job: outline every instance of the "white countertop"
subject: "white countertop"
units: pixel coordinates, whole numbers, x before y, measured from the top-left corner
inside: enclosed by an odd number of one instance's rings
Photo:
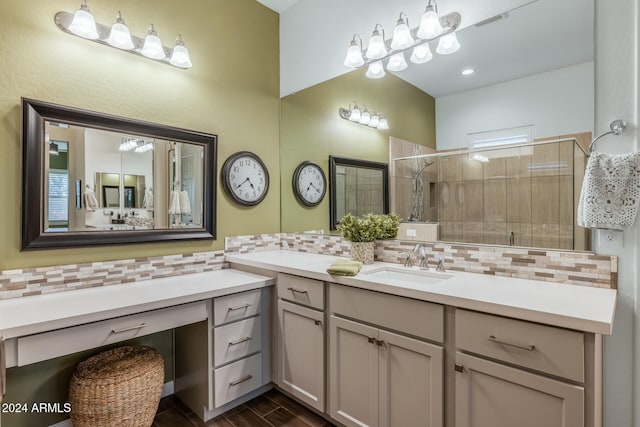
[[[356,277],[330,276],[325,269],[339,257],[290,251],[277,250],[244,254],[227,254],[225,259],[233,265],[242,265],[301,276],[412,298],[536,322],[599,334],[611,335],[616,302],[616,290],[487,275],[450,271],[453,277],[435,284],[423,285],[404,282],[396,283],[383,279],[367,277],[366,272],[385,265],[396,267],[400,265],[376,262],[372,265],[365,265]]]
[[[229,269],[142,281],[134,283],[105,286],[4,300],[0,300],[0,335],[7,339],[121,316],[210,298],[218,296],[273,285],[273,279],[267,277]]]

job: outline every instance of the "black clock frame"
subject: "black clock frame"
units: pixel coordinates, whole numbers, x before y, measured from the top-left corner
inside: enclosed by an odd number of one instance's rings
[[[252,152],[246,151],[240,151],[229,156],[225,161],[221,172],[222,176],[221,177],[223,185],[223,188],[228,196],[236,203],[248,207],[257,205],[262,202],[268,193],[270,180],[269,179],[269,173],[267,167],[258,155]],[[232,189],[230,181],[230,176],[232,164],[240,157],[250,157],[261,166],[264,171],[265,177],[265,190],[261,197],[253,201],[247,201],[238,197]]]
[[[314,207],[321,203],[325,196],[327,189],[327,181],[326,176],[322,168],[318,163],[311,161],[304,161],[296,167],[293,175],[292,180],[293,191],[296,198],[299,202],[305,206],[310,207]],[[310,202],[305,199],[304,198],[300,189],[297,184],[301,171],[307,166],[311,166],[315,167],[319,170],[323,180],[323,191],[321,196],[317,202]]]

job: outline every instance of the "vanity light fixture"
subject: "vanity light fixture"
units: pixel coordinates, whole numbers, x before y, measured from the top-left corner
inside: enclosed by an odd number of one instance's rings
[[[142,138],[128,137],[124,137],[119,147],[119,151],[124,152],[133,151],[137,153],[143,153],[148,151],[153,150],[153,141],[149,141]]]
[[[111,27],[96,22],[87,5],[86,0],[82,0],[81,8],[73,14],[66,12],[58,12],[55,16],[55,23],[63,31],[104,45],[109,46],[157,61],[169,64],[178,68],[185,69],[191,68],[192,64],[188,50],[183,41],[180,34],[176,39],[176,43],[173,49],[163,45],[153,25],[149,26],[148,33],[144,39],[131,34],[129,29],[125,24],[122,14],[118,12],[116,16],[116,21]]]
[[[438,15],[435,0],[429,0],[418,28],[410,29],[405,12],[401,12],[390,41],[385,41],[383,28],[379,23],[375,26],[366,49],[362,45],[362,40],[359,35],[355,34],[347,50],[344,65],[350,68],[357,68],[368,66],[366,74],[368,78],[377,79],[385,76],[384,66],[382,60],[389,59],[386,63],[386,70],[394,72],[402,71],[408,67],[404,52],[411,49],[410,62],[417,64],[426,63],[432,59],[432,53],[428,43],[438,41],[436,52],[441,55],[446,55],[458,51],[461,47],[455,32],[460,25],[461,17],[459,13],[453,12],[443,16]]]
[[[117,13],[116,22],[112,26],[107,42],[110,45],[117,48],[125,50],[129,50],[135,48],[131,37],[130,31],[126,25],[120,11]]]
[[[349,109],[341,108],[339,110],[339,116],[343,119],[347,120],[372,128],[380,130],[385,130],[389,129],[388,121],[383,115],[382,113],[372,111],[363,106],[361,110],[355,102],[353,108],[349,104]]]

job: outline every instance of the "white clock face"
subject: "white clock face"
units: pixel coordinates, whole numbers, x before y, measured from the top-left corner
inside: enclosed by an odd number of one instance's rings
[[[325,193],[326,187],[325,179],[321,169],[317,165],[309,164],[301,168],[296,183],[298,194],[304,201],[311,205],[318,204],[322,199]]]
[[[251,156],[245,155],[236,158],[230,165],[228,172],[228,177],[229,189],[234,195],[239,200],[250,203],[257,202],[263,197],[267,190],[268,186],[268,179],[264,167]]]

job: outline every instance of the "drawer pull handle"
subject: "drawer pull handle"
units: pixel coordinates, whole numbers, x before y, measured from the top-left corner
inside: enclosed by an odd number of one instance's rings
[[[6,393],[6,363],[5,344],[4,340],[2,336],[0,336],[0,401],[1,403]]]
[[[252,339],[253,338],[249,336],[235,341],[229,342],[228,345],[229,346],[237,345],[248,341]]]
[[[499,344],[508,346],[516,348],[527,351],[532,351],[535,349],[535,345],[522,345],[502,340],[493,335],[490,335],[488,339],[488,340]]]
[[[251,304],[247,303],[242,305],[231,307],[228,308],[228,311],[235,311],[245,309],[245,310],[251,306]]]
[[[236,386],[253,378],[251,374],[249,374],[237,380],[233,381],[232,381],[228,384],[231,386]]]
[[[308,291],[306,290],[301,290],[291,287],[287,288],[287,290],[291,291],[293,293],[308,294]]]
[[[116,329],[112,329],[111,332],[113,334],[117,334],[133,330],[141,329],[145,327],[146,327],[146,323],[140,323],[142,324]]]

